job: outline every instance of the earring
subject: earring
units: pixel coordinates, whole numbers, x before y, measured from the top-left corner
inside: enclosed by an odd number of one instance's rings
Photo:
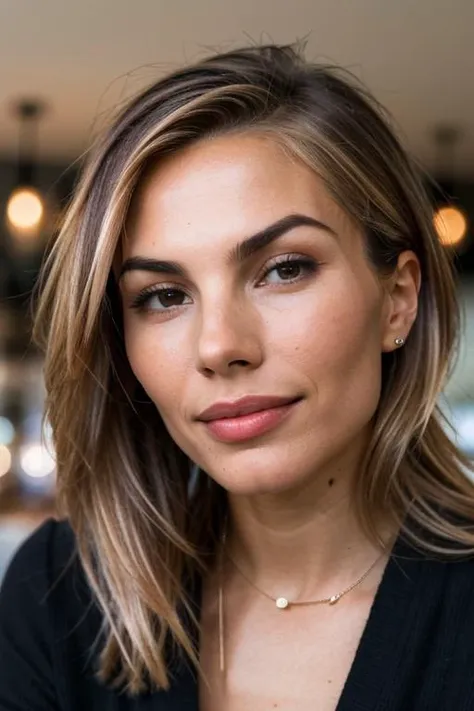
[[[404,345],[405,343],[405,339],[401,337],[398,337],[394,339],[394,342],[397,347],[400,347]]]

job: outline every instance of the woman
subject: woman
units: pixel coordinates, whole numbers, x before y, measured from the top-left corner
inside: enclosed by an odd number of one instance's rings
[[[457,327],[455,289],[448,261],[433,231],[430,205],[417,173],[372,99],[337,70],[311,65],[290,48],[267,46],[218,55],[164,78],[131,101],[95,146],[48,262],[36,329],[46,348],[47,411],[57,450],[59,495],[66,521],[46,523],[19,551],[6,576],[0,606],[0,710],[164,709],[334,711],[474,708],[473,486],[464,473],[467,463],[448,438],[436,402],[445,379]]]

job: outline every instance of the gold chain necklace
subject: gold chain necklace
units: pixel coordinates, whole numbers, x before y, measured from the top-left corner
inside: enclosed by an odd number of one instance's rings
[[[363,574],[363,575],[352,584],[340,592],[328,597],[320,599],[308,601],[294,601],[290,602],[287,598],[282,596],[276,597],[270,595],[253,583],[229,555],[226,556],[243,578],[256,590],[262,595],[271,600],[275,603],[277,609],[282,610],[297,606],[307,606],[323,604],[335,605],[340,599],[364,581],[380,560],[385,556],[385,552],[379,556]],[[225,523],[219,565],[218,613],[219,623],[219,663],[221,672],[225,672],[224,635],[224,595],[223,572],[223,564],[227,534],[227,522]]]

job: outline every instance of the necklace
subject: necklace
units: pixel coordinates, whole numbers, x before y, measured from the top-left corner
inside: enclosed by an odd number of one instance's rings
[[[325,604],[334,605],[344,596],[363,582],[370,573],[386,553],[382,553],[360,577],[351,585],[339,592],[329,597],[307,601],[289,601],[288,598],[281,596],[275,597],[267,593],[253,583],[232,558],[228,555],[226,556],[239,573],[246,581],[249,584],[262,595],[274,602],[278,610],[283,610],[297,606],[307,606]],[[223,565],[227,535],[227,520],[226,522],[223,534],[219,564],[218,603],[219,637],[219,663],[221,672],[225,672],[224,635],[224,594],[223,571]]]

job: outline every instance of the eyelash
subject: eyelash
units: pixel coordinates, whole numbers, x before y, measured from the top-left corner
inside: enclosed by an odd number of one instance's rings
[[[312,258],[289,254],[278,258],[270,265],[266,267],[258,280],[258,284],[272,272],[282,266],[300,266],[305,273],[292,279],[282,280],[281,284],[291,284],[302,280],[310,275],[315,273],[321,264]],[[186,293],[183,289],[171,284],[161,284],[163,285],[149,287],[145,288],[136,296],[131,304],[131,309],[146,311],[146,305],[152,297],[157,296],[166,292],[179,292]],[[173,306],[168,307],[163,307],[162,311],[171,311]]]

